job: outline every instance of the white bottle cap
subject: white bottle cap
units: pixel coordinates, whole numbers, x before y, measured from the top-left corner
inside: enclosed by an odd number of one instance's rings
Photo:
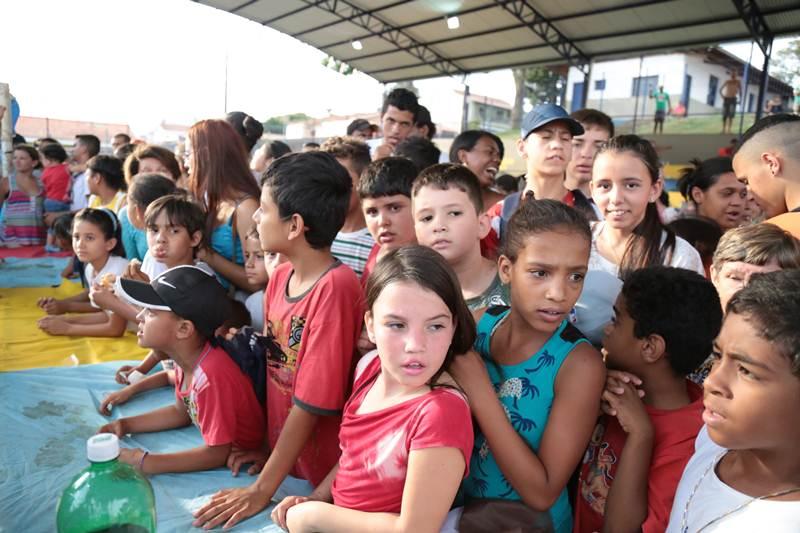
[[[101,433],[92,437],[87,440],[87,457],[90,462],[104,462],[112,460],[118,457],[120,453],[119,441],[116,435],[109,433]]]

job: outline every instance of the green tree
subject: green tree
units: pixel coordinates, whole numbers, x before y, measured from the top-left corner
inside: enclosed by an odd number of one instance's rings
[[[303,113],[295,113],[281,116],[271,117],[264,122],[263,124],[265,132],[282,135],[285,134],[286,125],[291,122],[304,121],[313,118]]]
[[[347,76],[352,74],[355,70],[353,67],[346,63],[329,55],[321,61],[322,65],[327,67],[338,72],[343,75]]]
[[[286,122],[279,117],[271,117],[263,123],[264,131],[270,133],[281,135],[285,134]]]
[[[770,73],[776,77],[789,84],[795,86],[800,85],[800,39],[794,39],[788,43],[787,47],[775,54],[773,66]]]
[[[523,109],[524,99],[529,98],[534,105],[545,102],[555,103],[561,91],[560,83],[562,75],[555,70],[545,67],[530,67],[512,69],[516,87],[514,104],[511,117],[512,128],[516,129],[520,127]]]

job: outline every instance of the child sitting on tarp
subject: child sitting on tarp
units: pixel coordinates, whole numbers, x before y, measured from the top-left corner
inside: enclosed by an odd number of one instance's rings
[[[115,433],[119,438],[129,434],[175,429],[193,424],[200,429],[205,444],[196,448],[175,453],[151,453],[137,448],[121,450],[119,459],[149,474],[206,470],[224,466],[233,447],[250,450],[261,448],[265,429],[264,411],[255,394],[252,384],[233,360],[214,341],[214,334],[231,312],[226,292],[215,278],[198,267],[185,265],[169,269],[149,283],[127,279],[120,280],[120,296],[143,310],[136,316],[139,321],[138,337],[139,345],[160,352],[175,361],[175,403],[145,414],[118,419],[100,428],[100,432]]]

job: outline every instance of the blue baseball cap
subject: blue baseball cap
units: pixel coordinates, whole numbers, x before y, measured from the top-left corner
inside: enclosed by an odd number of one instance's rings
[[[545,125],[555,121],[561,121],[565,123],[573,136],[581,135],[585,132],[582,125],[568,114],[564,108],[555,104],[547,103],[537,105],[523,117],[521,125],[521,136],[523,140],[525,139],[534,131]]]

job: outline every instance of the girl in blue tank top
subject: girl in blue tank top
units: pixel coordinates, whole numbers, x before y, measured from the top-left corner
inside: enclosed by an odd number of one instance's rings
[[[556,533],[569,533],[572,528],[572,514],[566,492],[566,485],[587,446],[599,411],[600,399],[605,380],[605,369],[601,356],[569,321],[570,313],[581,292],[590,252],[591,236],[588,222],[581,213],[557,201],[531,199],[523,202],[509,221],[498,267],[502,281],[510,286],[512,307],[490,307],[479,318],[475,351],[457,360],[451,372],[466,393],[478,427],[468,477],[462,486],[467,500],[479,498],[517,500],[538,511],[548,511]]]

